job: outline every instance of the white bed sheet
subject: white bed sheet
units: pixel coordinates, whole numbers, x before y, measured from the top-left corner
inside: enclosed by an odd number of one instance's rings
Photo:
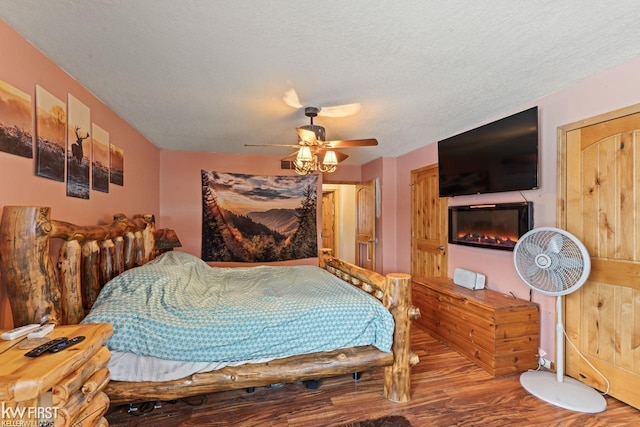
[[[273,359],[258,359],[246,361],[226,362],[190,362],[165,360],[150,356],[142,356],[131,353],[112,351],[108,367],[111,373],[111,379],[115,381],[121,381],[138,382],[149,381],[158,382],[175,380],[186,377],[195,373],[206,372],[221,369],[227,366],[238,366],[247,363],[263,363]]]

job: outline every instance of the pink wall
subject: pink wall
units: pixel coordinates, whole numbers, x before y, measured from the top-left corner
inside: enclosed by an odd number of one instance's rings
[[[397,259],[398,254],[397,247],[397,211],[396,207],[397,203],[397,187],[396,158],[380,158],[362,166],[362,182],[366,182],[377,180],[379,190],[379,206],[375,221],[376,251],[375,257],[376,263],[375,270],[383,274],[398,272]]]
[[[89,200],[66,197],[66,184],[36,176],[34,160],[0,152],[0,202],[0,208],[6,205],[27,205],[48,206],[52,208],[52,218],[84,225],[96,224],[100,222],[111,222],[114,213],[123,213],[130,215],[141,213],[159,214],[159,150],[70,76],[30,44],[5,23],[0,20],[0,38],[2,45],[2,59],[0,63],[0,79],[35,98],[35,84],[39,85],[60,99],[66,101],[69,92],[90,108],[91,120],[109,132],[110,142],[124,149],[124,186],[110,185],[109,193],[91,191]],[[0,329],[12,326],[9,304],[4,287],[0,282]]]
[[[541,158],[540,169],[541,177],[539,190],[523,192],[527,200],[534,202],[534,223],[536,227],[556,225],[557,191],[557,161],[558,127],[617,109],[640,103],[640,57],[620,66],[572,85],[540,99],[532,101],[492,118],[494,120],[525,109],[535,105],[539,105],[540,121],[540,150]],[[449,244],[449,274],[451,278],[456,267],[460,267],[486,274],[489,288],[525,299],[529,299],[529,288],[521,282],[514,269],[511,252],[472,248]],[[410,171],[437,162],[437,143],[425,140],[425,147],[406,154],[397,158],[397,222],[397,262],[395,266],[386,265],[386,270],[410,271],[410,265]],[[555,299],[533,292],[532,300],[540,304],[541,314],[541,346],[554,360],[555,350]],[[449,199],[450,205],[523,201],[520,193],[500,193],[477,196],[461,196]],[[484,124],[478,122],[459,132]]]

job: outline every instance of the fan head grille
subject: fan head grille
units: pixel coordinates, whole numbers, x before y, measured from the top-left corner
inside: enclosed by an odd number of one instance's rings
[[[514,250],[514,265],[519,276],[529,287],[543,294],[555,296],[565,295],[578,289],[587,280],[590,270],[590,259],[585,247],[577,238],[564,230],[548,227],[541,227],[525,233],[518,241]]]

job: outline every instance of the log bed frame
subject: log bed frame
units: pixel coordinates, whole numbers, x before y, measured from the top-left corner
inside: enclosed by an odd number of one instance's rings
[[[78,324],[91,307],[103,285],[112,278],[126,270],[146,263],[154,258],[154,242],[155,220],[152,215],[138,215],[130,219],[121,214],[115,215],[111,225],[77,226],[70,223],[50,219],[50,207],[5,206],[0,224],[0,278],[5,284],[13,315],[14,327],[32,323],[54,322],[60,324]],[[394,273],[384,276],[342,261],[330,255],[330,250],[321,250],[320,266],[343,280],[368,292],[381,300],[394,317],[395,325],[392,353],[381,352],[372,346],[356,347],[290,357],[259,364],[249,364],[196,374],[178,380],[162,382],[133,382],[111,381],[104,390],[113,404],[175,399],[225,390],[249,388],[277,383],[312,380],[384,367],[383,395],[391,401],[406,402],[410,400],[410,368],[418,362],[418,357],[410,350],[410,326],[412,320],[419,318],[421,312],[411,304],[411,278],[408,274]],[[61,239],[55,242],[61,244],[55,267],[50,255],[50,239]]]

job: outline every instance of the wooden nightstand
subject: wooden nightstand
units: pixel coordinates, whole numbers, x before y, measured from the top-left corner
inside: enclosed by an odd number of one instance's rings
[[[109,422],[103,417],[109,406],[109,399],[102,391],[110,379],[110,374],[106,366],[111,354],[103,344],[113,333],[112,325],[106,324],[57,326],[46,338],[85,336],[85,340],[73,346],[56,353],[47,353],[35,358],[25,357],[27,340],[0,341],[0,425],[43,426],[107,426]]]

